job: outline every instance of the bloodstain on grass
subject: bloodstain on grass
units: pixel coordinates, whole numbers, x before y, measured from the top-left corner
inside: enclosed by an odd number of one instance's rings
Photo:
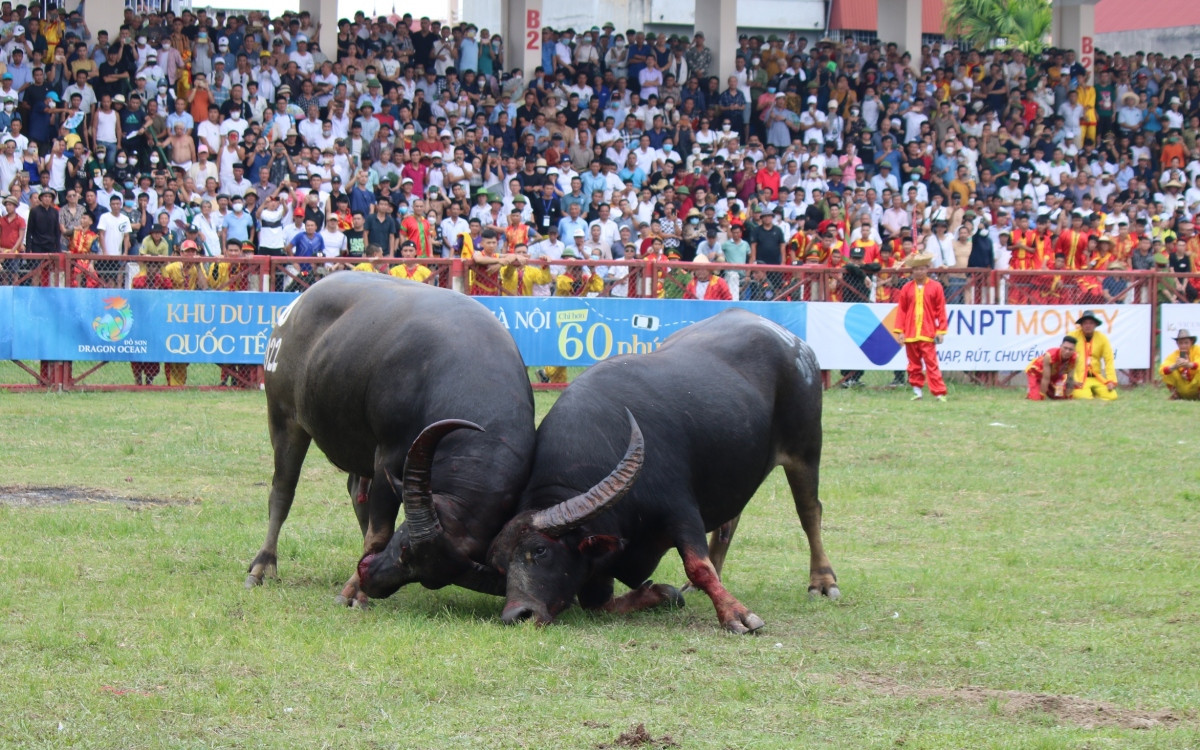
[[[112,503],[125,505],[131,507],[144,507],[191,504],[198,501],[189,499],[134,497],[99,489],[68,486],[38,486],[16,485],[14,486],[0,486],[0,506],[19,507],[43,507],[87,503]]]
[[[678,743],[668,734],[655,738],[646,730],[644,723],[640,723],[621,733],[613,743],[602,743],[595,746],[599,750],[628,747],[633,748],[651,747],[658,748],[679,747]]]
[[[975,705],[988,706],[994,702],[1003,716],[1015,716],[1039,712],[1054,717],[1058,723],[1089,729],[1101,727],[1118,727],[1128,729],[1148,729],[1173,725],[1185,719],[1168,710],[1150,711],[1125,709],[1109,703],[1072,696],[989,689],[977,686],[966,686],[953,688],[921,687],[902,684],[891,678],[877,675],[857,675],[850,682],[866,686],[878,692],[897,697],[915,697],[935,700],[953,700]]]

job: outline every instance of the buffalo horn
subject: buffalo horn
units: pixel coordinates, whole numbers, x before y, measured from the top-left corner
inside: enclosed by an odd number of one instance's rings
[[[430,481],[433,458],[439,442],[450,433],[459,429],[484,430],[479,425],[465,420],[449,419],[433,423],[425,428],[416,439],[408,451],[403,471],[402,496],[409,536],[414,547],[437,537],[442,531],[434,509]]]
[[[558,537],[597,516],[620,500],[632,487],[644,464],[645,450],[643,435],[631,412],[626,409],[631,429],[630,442],[623,458],[608,476],[585,493],[564,501],[550,508],[537,512],[530,521],[533,528],[552,537]]]

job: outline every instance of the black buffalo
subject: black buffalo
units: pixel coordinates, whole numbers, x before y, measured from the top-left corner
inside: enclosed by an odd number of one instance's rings
[[[493,594],[503,593],[503,579],[485,565],[489,543],[512,514],[529,472],[534,442],[533,399],[525,365],[510,335],[482,305],[458,293],[375,274],[339,273],[317,283],[286,310],[269,340],[265,376],[269,428],[275,465],[269,498],[270,517],[266,541],[250,566],[247,587],[277,576],[277,539],[290,508],[307,450],[313,440],[335,466],[350,474],[351,497],[364,537],[364,554],[380,553],[389,563],[387,572],[361,587],[357,570],[338,598],[345,603],[365,605],[368,597],[385,597],[414,580],[432,589],[453,584]],[[401,501],[405,508],[405,523],[394,529]]]
[[[491,565],[507,576],[507,599],[502,618],[507,623],[529,618],[547,624],[577,598],[583,608],[625,612],[679,599],[674,588],[647,580],[669,548],[679,550],[689,582],[709,595],[723,627],[741,634],[759,629],[764,622],[724,589],[706,541],[705,533],[734,522],[774,466],[783,465],[811,551],[809,592],[839,597],[836,578],[822,545],[818,480],[822,438],[820,369],[811,348],[787,330],[750,312],[731,309],[673,335],[654,353],[613,358],[591,367],[566,390],[539,427],[531,477],[516,514],[492,544]],[[614,578],[634,590],[614,600]],[[729,535],[719,541],[723,553]]]

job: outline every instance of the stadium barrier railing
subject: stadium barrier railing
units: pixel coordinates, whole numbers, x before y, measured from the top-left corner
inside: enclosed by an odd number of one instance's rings
[[[783,302],[891,302],[911,272],[893,267],[862,276],[844,267],[704,264],[658,259],[529,261],[531,269],[548,267],[554,277],[552,284],[526,284],[522,274],[504,275],[457,258],[420,258],[414,263],[395,258],[362,259],[247,256],[235,258],[83,255],[22,253],[0,255],[0,286],[120,289],[207,289],[234,291],[303,291],[324,276],[370,262],[380,272],[411,278],[416,264],[429,270],[424,283],[477,295],[578,296],[683,299],[696,269],[706,269],[725,281],[734,299]],[[949,269],[932,269],[942,282],[951,305],[1056,305],[1149,304],[1153,306],[1152,362],[1158,362],[1158,304],[1200,301],[1200,274],[1183,275],[1148,271],[1108,271]],[[0,388],[152,388],[165,386],[125,383],[97,385],[87,380],[107,363],[20,362],[0,376]],[[257,387],[262,381],[261,365],[220,365],[220,381],[199,387]],[[1125,372],[1131,382],[1150,382],[1154,369]],[[993,374],[980,373],[975,382],[1005,384]],[[571,285],[559,285],[558,276],[571,275]]]

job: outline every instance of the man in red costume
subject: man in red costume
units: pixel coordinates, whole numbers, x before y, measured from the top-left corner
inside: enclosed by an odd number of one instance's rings
[[[684,299],[717,300],[732,300],[731,292],[727,284],[722,278],[714,276],[710,268],[696,268],[693,273],[693,278],[687,285],[683,297]],[[693,262],[697,264],[706,264],[710,262],[706,256],[700,254],[695,257]]]
[[[1027,398],[1034,401],[1047,399],[1058,400],[1069,399],[1076,387],[1073,378],[1076,362],[1076,349],[1077,339],[1069,335],[1064,337],[1060,346],[1049,349],[1045,354],[1037,357],[1027,367],[1028,389]]]
[[[1071,227],[1063,231],[1056,242],[1054,250],[1055,254],[1063,254],[1066,258],[1066,268],[1070,270],[1082,270],[1085,266],[1085,259],[1089,233],[1083,228],[1083,215],[1077,210],[1071,216]]]
[[[942,342],[947,331],[948,319],[943,287],[938,281],[929,278],[928,270],[933,258],[929,254],[912,255],[905,263],[912,270],[912,281],[904,286],[898,294],[894,334],[897,342],[905,346],[908,362],[907,372],[914,394],[911,400],[920,400],[927,375],[931,392],[939,402],[945,402],[947,390],[941,375],[935,347]]]

